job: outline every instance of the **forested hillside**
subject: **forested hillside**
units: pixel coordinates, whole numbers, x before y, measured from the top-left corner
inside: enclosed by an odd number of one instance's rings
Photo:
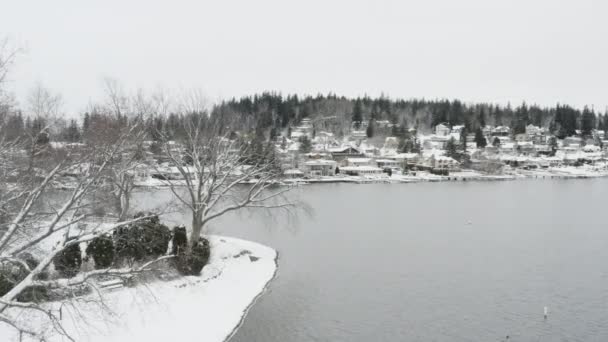
[[[287,134],[305,118],[310,118],[316,131],[328,131],[340,136],[347,135],[361,123],[371,122],[374,127],[393,127],[383,131],[387,134],[403,131],[407,128],[416,128],[419,133],[430,133],[438,123],[466,126],[469,133],[487,125],[512,127],[512,134],[523,133],[528,124],[544,127],[560,138],[572,135],[579,129],[583,135],[590,135],[593,129],[608,130],[608,114],[597,112],[587,107],[580,109],[561,104],[551,107],[542,107],[523,103],[516,106],[481,103],[469,104],[457,100],[391,99],[382,96],[377,98],[365,97],[352,99],[331,94],[304,97],[267,92],[261,94],[224,101],[212,106],[209,117],[199,110],[195,112],[135,113],[130,115],[148,115],[147,128],[151,139],[158,140],[160,131],[168,138],[181,134],[182,121],[201,115],[208,121],[218,125],[224,134],[236,132],[267,139],[282,134]],[[128,115],[121,117],[100,108],[82,114],[80,119],[57,120],[51,130],[51,139],[76,142],[95,135],[103,129],[124,123]],[[40,131],[47,124],[42,117],[23,115],[19,109],[1,112],[2,129],[8,131],[8,135],[13,138]]]
[[[317,119],[336,116],[334,120],[317,120],[318,129],[329,130],[339,135],[348,133],[352,122],[369,121],[367,120],[385,121],[405,127],[415,127],[420,132],[430,132],[435,125],[443,122],[453,125],[465,125],[470,132],[487,125],[498,126],[510,126],[515,134],[524,132],[526,125],[531,124],[547,128],[560,137],[571,135],[578,129],[588,135],[592,129],[608,130],[608,116],[587,107],[580,109],[558,104],[553,107],[542,107],[523,103],[516,106],[502,106],[486,103],[469,104],[457,100],[391,99],[384,97],[366,97],[351,99],[330,94],[324,95],[301,97],[294,95],[283,96],[275,93],[265,93],[257,95],[229,100],[215,106],[213,113],[231,122],[237,122],[240,130],[249,130],[257,128],[274,129],[278,130],[287,128],[291,125],[297,125],[302,118]]]

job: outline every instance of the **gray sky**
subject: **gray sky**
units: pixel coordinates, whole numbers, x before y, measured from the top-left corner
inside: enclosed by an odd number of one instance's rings
[[[275,90],[287,93],[311,94],[332,92],[347,96],[387,94],[392,97],[456,98],[471,101],[553,104],[559,102],[577,105],[592,104],[603,110],[608,104],[608,1],[511,0],[327,1],[246,0],[198,1],[172,0],[87,1],[65,0],[41,1],[15,0],[0,13],[0,35],[7,34],[28,51],[19,60],[12,77],[18,98],[22,101],[28,89],[38,82],[61,93],[69,111],[75,112],[100,95],[103,77],[119,79],[128,88],[153,88],[159,85],[171,88],[202,88],[211,99],[245,95],[264,90]]]

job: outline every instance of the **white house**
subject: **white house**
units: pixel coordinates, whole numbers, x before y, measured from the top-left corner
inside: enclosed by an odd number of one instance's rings
[[[438,124],[435,128],[435,134],[438,136],[445,136],[449,135],[451,130],[450,129],[447,125],[442,124]]]
[[[369,158],[347,158],[346,161],[346,165],[349,166],[375,166],[377,165],[375,161],[373,159]]]
[[[320,159],[316,160],[311,160],[304,163],[304,175],[313,177],[317,176],[331,176],[335,175],[335,171],[337,166],[337,162],[333,160]]]
[[[392,159],[377,159],[376,162],[378,167],[384,169],[386,168],[395,169],[399,168],[403,165],[400,161]]]
[[[464,125],[454,125],[451,130],[451,133],[456,134],[460,134],[461,132],[465,127]]]
[[[340,168],[340,172],[349,175],[354,176],[375,175],[379,175],[383,173],[383,170],[380,168],[372,166],[348,166]]]

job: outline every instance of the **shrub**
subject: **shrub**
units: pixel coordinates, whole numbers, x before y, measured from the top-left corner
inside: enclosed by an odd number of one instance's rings
[[[23,260],[28,266],[30,270],[32,270],[38,266],[39,262],[32,254],[28,253],[23,253],[19,255],[19,259]],[[47,280],[49,275],[48,274],[48,273],[46,269],[42,271],[36,276],[36,280]]]
[[[15,267],[9,264],[3,264],[0,268],[0,296],[2,296],[9,292],[13,287],[27,276],[27,272],[23,268]]]
[[[209,241],[201,237],[198,243],[190,249],[180,249],[175,260],[176,269],[183,275],[199,275],[204,267],[208,262],[210,255],[210,248]]]
[[[114,247],[114,243],[111,237],[105,235],[97,237],[91,241],[88,245],[86,249],[86,255],[92,257],[94,261],[96,269],[100,269],[107,268],[111,266],[114,260],[115,254]]]
[[[62,251],[53,259],[53,263],[57,272],[63,277],[70,278],[74,277],[79,271],[82,263],[82,256],[81,249],[79,244],[74,244],[69,246]]]
[[[171,239],[171,233],[168,227],[160,223],[159,218],[155,216],[150,218],[142,220],[127,226],[118,228],[114,234],[114,243],[116,256],[119,260],[138,261],[145,259],[147,257],[159,257],[167,252],[169,242]],[[137,214],[135,218],[141,217],[144,214]]]
[[[184,250],[187,246],[187,235],[186,228],[183,226],[177,226],[173,229],[172,252],[173,256],[178,254],[180,250]]]
[[[49,301],[50,297],[48,289],[43,286],[29,286],[24,289],[17,297],[17,301],[22,302],[38,302]]]
[[[0,296],[2,296],[9,292],[13,287],[24,279],[30,273],[23,267],[8,263],[0,265]],[[48,290],[42,286],[33,286],[25,288],[17,297],[16,300],[23,302],[41,302],[49,299]],[[30,269],[37,267],[39,263],[30,253],[24,253],[18,257],[27,264]],[[49,275],[45,272],[41,272],[36,279],[45,279]]]

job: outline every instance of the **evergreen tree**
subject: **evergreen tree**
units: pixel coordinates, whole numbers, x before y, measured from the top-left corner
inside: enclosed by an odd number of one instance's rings
[[[466,153],[467,149],[467,131],[466,127],[463,127],[460,133],[460,147],[463,153]]]
[[[585,106],[582,114],[581,123],[581,133],[583,137],[587,137],[591,136],[592,132],[592,131],[595,127],[595,114],[586,106]]]
[[[366,130],[366,134],[368,138],[372,138],[374,136],[375,132],[375,122],[374,120],[370,120],[368,126]]]
[[[454,137],[451,137],[446,144],[446,156],[456,159],[459,159],[459,154],[457,150],[457,145],[456,141]]]
[[[360,129],[361,123],[363,119],[363,113],[361,101],[360,99],[356,99],[354,104],[352,116],[352,122],[353,122],[356,129]]]
[[[74,143],[80,141],[81,137],[81,135],[80,130],[76,121],[77,120],[71,119],[69,125],[66,129],[63,135],[64,140],[68,142]]]
[[[302,153],[307,153],[311,152],[312,148],[312,144],[310,140],[307,136],[301,136],[299,140],[300,143],[299,150]]]
[[[19,112],[9,116],[6,123],[4,130],[4,136],[7,141],[13,141],[23,136],[25,132],[25,125],[22,114]]]
[[[84,114],[82,129],[82,133],[86,136],[88,133],[90,125],[90,115],[88,112]]]
[[[494,137],[493,142],[492,140],[492,145],[497,148],[501,146],[501,142],[499,138],[498,137]]]
[[[483,134],[483,132],[481,128],[477,128],[476,132],[475,133],[475,138],[476,146],[479,148],[485,148],[487,144],[487,141]]]
[[[548,144],[551,149],[551,156],[554,156],[557,150],[558,146],[557,142],[557,138],[555,136],[551,136],[548,141]]]
[[[528,115],[528,110],[527,106],[524,102],[521,106],[516,109],[515,118],[515,120],[513,124],[513,133],[516,134],[520,134],[525,133],[529,118]]]

